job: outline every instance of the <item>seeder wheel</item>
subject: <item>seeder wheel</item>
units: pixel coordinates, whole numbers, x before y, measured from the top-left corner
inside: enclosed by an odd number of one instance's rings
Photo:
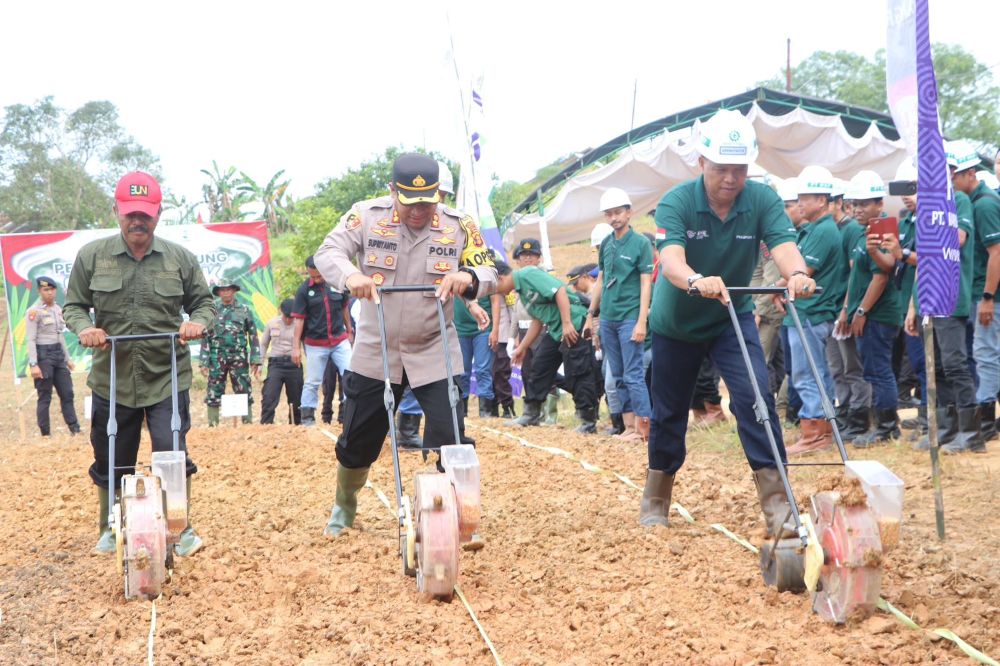
[[[766,585],[776,587],[779,592],[801,592],[806,589],[804,578],[804,561],[801,541],[797,538],[779,540],[776,545],[772,540],[767,542],[760,547],[760,567],[763,578]]]
[[[451,599],[458,576],[459,554],[459,526],[457,502],[453,486],[445,474],[424,473],[417,474],[415,482],[416,496],[414,511],[416,531],[415,541],[417,584],[419,591],[438,597]]]

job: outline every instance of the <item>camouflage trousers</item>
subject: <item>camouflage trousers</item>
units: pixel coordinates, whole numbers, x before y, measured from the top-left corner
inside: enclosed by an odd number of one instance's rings
[[[225,392],[225,385],[227,374],[230,379],[234,393],[244,393],[248,395],[248,404],[252,404],[253,400],[249,366],[246,357],[237,357],[231,358],[224,357],[211,360],[208,366],[209,372],[205,402],[209,407],[217,407],[221,405],[221,397]]]

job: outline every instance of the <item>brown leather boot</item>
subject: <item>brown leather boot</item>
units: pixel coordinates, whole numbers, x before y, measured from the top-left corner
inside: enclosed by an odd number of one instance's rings
[[[656,525],[669,526],[668,515],[670,507],[674,475],[654,470],[647,470],[647,476],[640,507],[640,516],[639,521],[640,525],[650,527]]]
[[[768,537],[773,538],[777,531],[780,539],[797,537],[794,520],[791,514],[791,509],[778,470],[773,467],[767,467],[755,471],[753,474],[761,507],[764,514]]]
[[[705,402],[705,415],[700,425],[710,426],[719,423],[724,423],[728,421],[728,417],[723,410],[721,404],[716,404]]]
[[[790,447],[785,450],[788,455],[796,455],[814,452],[828,448],[833,445],[832,432],[832,427],[829,422],[824,419],[801,419],[801,437]]]

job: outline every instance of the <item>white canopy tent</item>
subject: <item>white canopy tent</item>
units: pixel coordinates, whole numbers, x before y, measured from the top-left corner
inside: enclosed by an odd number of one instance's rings
[[[527,237],[543,238],[543,245],[571,243],[589,238],[593,226],[604,220],[598,206],[602,192],[611,187],[619,187],[628,193],[638,214],[652,210],[665,192],[675,185],[699,175],[698,156],[690,137],[697,134],[701,120],[711,116],[717,107],[702,107],[700,117],[681,129],[660,134],[639,144],[626,145],[612,161],[591,171],[570,176],[554,198],[544,205],[544,213],[525,212],[527,202],[522,203],[512,215],[512,224],[504,236],[506,245]],[[806,104],[779,109],[785,113],[768,113],[758,100],[748,101],[745,112],[755,128],[760,149],[756,167],[751,169],[751,174],[765,172],[781,179],[795,176],[806,166],[812,164],[825,166],[838,178],[849,179],[860,170],[871,169],[889,181],[907,154],[901,140],[886,137],[883,128],[892,123],[888,116],[865,110],[871,121],[851,115],[851,124],[855,134],[868,123],[861,137],[848,131],[839,109],[845,114],[855,110],[835,103],[807,100],[826,107],[817,112],[803,108]]]

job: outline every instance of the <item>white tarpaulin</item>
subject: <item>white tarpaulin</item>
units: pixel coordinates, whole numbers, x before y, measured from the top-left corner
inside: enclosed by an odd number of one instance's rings
[[[699,131],[700,122],[690,129],[663,135],[641,145],[627,148],[613,161],[597,169],[569,179],[554,199],[545,208],[545,215],[529,214],[521,217],[504,238],[507,244],[526,237],[539,237],[539,223],[544,221],[550,243],[554,245],[575,242],[589,238],[593,226],[604,219],[598,208],[602,192],[611,187],[618,187],[628,192],[637,215],[654,209],[662,195],[675,185],[699,175],[698,155],[688,138]],[[848,180],[860,170],[869,169],[878,173],[887,181],[893,178],[897,167],[908,156],[902,142],[886,139],[873,122],[862,137],[856,138],[848,133],[838,115],[822,115],[798,107],[783,115],[771,115],[754,103],[747,116],[755,128],[760,149],[757,164],[760,169],[781,179],[795,176],[809,164],[825,166],[838,178]]]

